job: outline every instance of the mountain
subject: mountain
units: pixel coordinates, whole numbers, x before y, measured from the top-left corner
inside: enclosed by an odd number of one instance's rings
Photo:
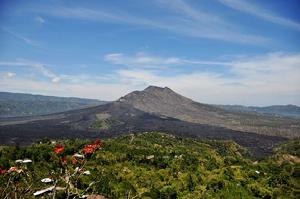
[[[243,146],[248,148],[255,157],[260,157],[272,153],[272,148],[287,139],[282,136],[299,136],[299,121],[297,120],[267,117],[255,114],[242,114],[228,111],[212,106],[195,102],[176,93],[170,89],[151,86],[142,91],[135,91],[121,98],[117,101],[98,106],[52,114],[39,116],[8,118],[0,118],[0,144],[10,144],[17,143],[23,145],[27,145],[42,139],[48,138],[52,139],[79,138],[92,139],[98,137],[111,137],[138,132],[144,132],[157,131],[170,133],[184,137],[194,137],[205,139],[232,140]],[[279,133],[281,128],[286,128],[288,133],[293,129],[295,134],[282,133],[280,136],[275,136],[268,132],[263,130],[266,125],[272,125],[274,132]],[[243,129],[243,123],[245,120],[254,121],[247,126],[260,134]],[[291,128],[290,124],[294,124]]]
[[[252,112],[264,114],[273,116],[284,117],[290,117],[298,119],[300,119],[300,107],[295,105],[276,105],[263,107],[251,106],[231,105],[215,105],[218,107],[222,108],[226,110],[240,112]]]
[[[58,97],[38,95],[26,94],[20,93],[0,92],[0,117],[11,117],[28,116],[32,116],[48,114],[61,112],[90,106],[94,106],[103,104],[106,102],[93,99],[86,99],[70,97]]]
[[[199,103],[178,94],[167,87],[163,88],[154,86],[150,86],[142,91],[135,91],[119,99],[120,102],[130,105],[142,111],[150,113],[178,119],[184,121],[201,124],[204,124],[227,128],[239,131],[252,132],[262,134],[289,137],[295,137],[299,136],[300,128],[300,121],[296,119],[273,117],[263,115],[259,113],[249,112],[238,112],[229,110],[225,110],[222,108],[206,104]]]

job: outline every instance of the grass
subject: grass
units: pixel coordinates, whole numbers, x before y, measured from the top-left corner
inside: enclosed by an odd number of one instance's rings
[[[90,126],[90,128],[95,129],[103,130],[107,130],[111,129],[112,126],[120,124],[121,123],[117,120],[109,118],[105,119],[99,120],[97,120],[93,122]]]

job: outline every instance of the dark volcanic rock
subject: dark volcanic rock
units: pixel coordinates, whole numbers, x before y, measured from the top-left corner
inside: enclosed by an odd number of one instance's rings
[[[119,102],[125,103],[145,112],[159,114],[163,116],[175,118],[188,122],[217,126],[244,132],[254,132],[260,134],[281,136],[284,137],[300,137],[300,120],[295,119],[272,117],[256,113],[252,113],[229,111],[223,109],[215,106],[195,102],[177,93],[166,87],[165,88],[150,86],[142,91],[135,91],[119,99]]]
[[[162,117],[157,114],[144,112],[122,102],[115,102],[104,105],[66,112],[62,114],[53,114],[38,118],[33,121],[26,117],[28,122],[22,123],[23,117],[20,122],[16,117],[13,124],[0,126],[0,143],[5,144],[18,143],[22,145],[26,145],[41,139],[49,138],[52,139],[77,138],[89,139],[110,137],[137,132],[154,131],[159,131],[171,133],[180,136],[207,139],[234,140],[239,144],[250,149],[254,156],[259,157],[272,153],[272,148],[279,143],[285,140],[285,138],[261,135],[253,133],[241,132],[221,127],[188,122],[173,118],[167,117]],[[116,125],[111,126],[109,130],[99,130],[90,128],[90,124],[98,118],[104,115],[121,122]]]

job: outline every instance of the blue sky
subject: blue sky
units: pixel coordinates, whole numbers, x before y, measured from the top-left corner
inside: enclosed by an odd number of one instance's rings
[[[199,102],[218,104],[266,105],[279,104],[300,104],[300,4],[298,0],[160,0],[148,1],[144,0],[76,1],[51,0],[47,1],[5,1],[1,0],[0,10],[0,91],[21,92],[61,96],[70,96],[114,100],[134,90],[141,90],[150,85],[167,86],[176,91]]]

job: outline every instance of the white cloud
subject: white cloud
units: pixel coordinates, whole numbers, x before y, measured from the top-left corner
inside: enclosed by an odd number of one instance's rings
[[[51,82],[54,83],[62,82],[67,82],[71,84],[75,84],[85,82],[105,82],[110,81],[114,78],[110,75],[101,75],[101,76],[89,74],[77,74],[73,75],[65,74],[59,74],[55,73],[49,69],[52,65],[42,63],[35,61],[23,59],[19,59],[15,61],[0,61],[0,66],[11,67],[9,66],[14,66],[28,68],[27,72],[30,73],[34,72],[33,73],[32,77],[37,77],[38,79],[45,78]]]
[[[133,56],[128,56],[124,54],[120,53],[111,53],[113,54],[109,54],[105,55],[104,60],[109,62],[113,64],[117,64],[131,66],[154,66],[171,65],[181,64],[184,61],[179,58],[175,57],[163,57],[146,55],[145,53],[138,53]]]
[[[118,71],[120,81],[126,84],[133,85],[138,88],[153,84],[160,86],[167,86],[181,93],[198,101],[208,103],[231,104],[261,105],[280,104],[284,104],[291,103],[300,105],[300,53],[293,54],[281,53],[271,53],[263,56],[257,56],[241,58],[227,62],[223,62],[230,72],[230,75],[225,75],[220,72],[210,72],[196,71],[189,73],[170,76],[164,76],[162,73],[153,71],[132,69]]]
[[[59,76],[54,73],[47,68],[44,64],[37,62],[21,59],[20,59],[17,61],[10,62],[4,61],[0,61],[0,66],[15,66],[28,67],[32,68],[40,74],[44,76],[45,77],[50,78],[53,83],[56,83],[60,81],[60,80]]]
[[[257,6],[257,5],[254,4],[244,0],[219,0],[219,2],[220,2],[227,6],[240,11],[247,13],[265,20],[270,22],[284,26],[300,31],[300,23],[280,16],[275,15],[275,14],[270,12],[267,10]]]
[[[41,48],[40,44],[37,42],[22,35],[13,31],[12,31],[9,29],[5,27],[1,27],[0,25],[0,29],[1,29],[7,33],[11,35],[19,40],[20,40],[29,45],[36,48]]]
[[[1,76],[6,79],[14,78],[16,75],[16,73],[10,72],[4,72],[6,73],[2,73]]]
[[[248,57],[242,58],[232,61],[231,65],[233,66],[233,69],[241,75],[244,75],[249,73],[250,72],[255,72],[255,75],[269,73],[283,73],[287,71],[295,71],[299,72],[300,70],[300,53],[289,53],[277,52],[275,53],[271,53],[261,56],[263,55],[252,57]]]
[[[218,66],[216,65],[227,66],[233,64],[229,62],[219,61],[201,60],[197,60],[178,57],[168,57],[156,56],[143,53],[139,52],[134,55],[133,56],[120,53],[114,53],[108,54],[104,56],[104,60],[112,64],[116,64],[121,65],[130,66],[141,69],[141,68],[156,69],[162,69],[168,66],[185,65],[189,64],[202,65],[209,65]]]
[[[0,79],[0,87],[2,91],[17,92],[23,92],[28,93],[48,95],[58,96],[75,97],[73,96],[82,97],[95,99],[108,100],[114,100],[118,99],[122,95],[124,95],[132,91],[133,87],[131,85],[117,84],[112,84],[114,83],[109,84],[103,83],[101,84],[89,82],[71,83],[66,83],[62,82],[58,84],[54,84],[50,82],[20,78],[12,80],[13,79]]]
[[[35,16],[35,21],[39,23],[40,24],[44,24],[45,23],[45,19],[39,16],[37,16],[36,18]]]
[[[166,16],[162,16],[158,18],[154,16],[150,18],[148,18],[141,16],[135,16],[122,11],[97,9],[92,9],[80,7],[69,7],[57,6],[50,8],[41,8],[31,11],[45,15],[64,18],[97,22],[103,22],[127,24],[137,26],[156,29],[190,37],[202,38],[206,38],[238,43],[244,43],[254,45],[264,45],[269,43],[269,39],[261,36],[253,35],[241,32],[239,27],[235,27],[221,18],[216,16],[216,14],[210,14],[203,11],[198,11],[194,9],[188,4],[182,1],[171,1],[169,2],[172,7],[168,6],[166,8],[177,12],[168,15],[166,11]],[[178,16],[178,9],[180,12],[180,16]]]
[[[54,79],[53,77],[51,81],[54,83],[58,83],[61,79],[58,77],[54,77]]]
[[[197,24],[202,24],[209,28],[214,29],[223,28],[230,29],[228,28],[232,29],[236,26],[226,21],[224,18],[220,17],[215,13],[211,13],[207,12],[207,10],[202,9],[199,7],[196,8],[191,5],[186,2],[188,1],[178,0],[156,0],[159,4],[165,6],[166,9],[174,11],[184,18],[189,19]]]
[[[186,73],[167,75],[158,70],[150,70],[143,68],[130,68],[115,71],[100,78],[98,74],[74,75],[70,75],[60,74],[55,76],[60,78],[59,84],[54,84],[50,81],[35,80],[27,79],[23,77],[7,78],[0,79],[0,87],[8,91],[37,93],[50,95],[67,96],[73,96],[95,98],[106,100],[114,100],[125,94],[134,90],[140,90],[149,85],[154,85],[163,87],[167,86],[182,94],[195,100],[204,103],[258,105],[285,104],[295,104],[300,105],[300,53],[285,53],[279,52],[256,56],[236,58],[226,62],[214,61],[208,61],[213,67],[213,63],[222,64],[228,68],[229,74],[224,74],[215,70],[208,72],[198,70]],[[204,60],[195,60],[195,65],[198,61],[200,64],[208,62]],[[164,63],[163,57],[157,57],[160,62]],[[14,65],[20,65],[20,62]]]

